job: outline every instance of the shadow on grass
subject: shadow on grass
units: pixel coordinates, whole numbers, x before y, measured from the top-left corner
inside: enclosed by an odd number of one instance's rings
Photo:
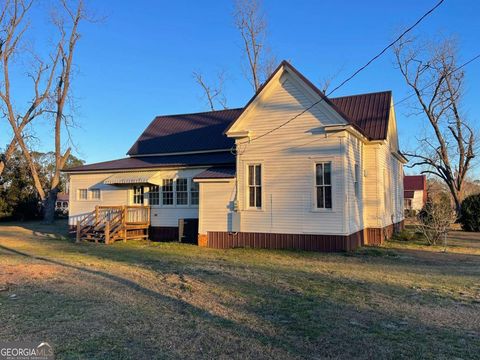
[[[240,312],[252,314],[262,320],[258,331],[254,327],[216,315],[182,300],[161,294],[130,280],[109,273],[70,264],[40,256],[36,256],[1,245],[2,249],[18,255],[64,267],[89,275],[102,278],[126,287],[151,299],[161,312],[165,304],[170,307],[186,321],[194,322],[200,320],[205,328],[209,328],[220,338],[212,340],[222,345],[217,349],[203,349],[204,357],[223,355],[230,347],[235,346],[240,353],[232,354],[239,357],[245,346],[258,342],[262,345],[257,349],[278,349],[293,357],[372,358],[407,357],[416,358],[442,356],[473,356],[480,343],[478,338],[473,338],[470,330],[422,323],[419,319],[405,319],[403,315],[381,309],[372,309],[367,306],[375,303],[375,292],[393,297],[404,290],[391,285],[382,285],[350,280],[346,282],[332,275],[313,274],[292,269],[268,269],[272,272],[264,274],[264,278],[246,279],[236,275],[241,274],[243,269],[237,265],[226,272],[213,272],[194,266],[179,266],[167,261],[155,263],[162,266],[161,271],[177,273],[181,272],[247,297],[249,301],[231,304]],[[68,346],[68,354],[75,354],[75,347],[94,347],[102,339],[90,340]],[[292,278],[303,279],[303,289],[299,290],[288,281]],[[132,346],[146,346],[139,336],[129,339]],[[288,282],[290,286],[279,286],[277,279],[265,280],[274,275]],[[266,325],[274,330],[275,335],[267,335],[260,329]],[[169,326],[188,327],[186,323],[168,322]],[[162,355],[167,356],[179,355],[162,348]],[[322,288],[324,292],[309,291],[310,285]],[[103,357],[102,353],[97,353],[87,349],[88,354]],[[192,357],[199,357],[198,349],[192,349]],[[105,342],[113,341],[113,335],[106,335]],[[265,267],[254,267],[255,272],[265,271]],[[266,353],[259,351],[257,357],[267,357]],[[468,339],[469,343],[465,344],[463,339]],[[405,301],[400,296],[397,301]],[[153,265],[148,259],[146,264]],[[225,263],[220,259],[216,263]],[[355,292],[357,296],[350,298]],[[224,264],[224,269],[230,268]]]

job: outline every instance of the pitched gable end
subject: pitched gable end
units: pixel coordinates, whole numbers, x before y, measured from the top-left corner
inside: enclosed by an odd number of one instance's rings
[[[244,137],[248,135],[248,129],[244,128],[245,119],[249,118],[256,108],[264,106],[269,95],[279,86],[283,86],[286,81],[290,82],[301,91],[304,96],[308,99],[309,103],[304,106],[305,109],[314,104],[318,104],[318,106],[322,106],[324,112],[328,113],[328,118],[324,120],[332,124],[341,125],[345,125],[349,123],[347,116],[343,114],[341,110],[317,88],[297,70],[290,64],[286,60],[282,62],[247,104],[238,118],[226,129],[225,134],[230,137]],[[310,110],[315,112],[315,107]]]

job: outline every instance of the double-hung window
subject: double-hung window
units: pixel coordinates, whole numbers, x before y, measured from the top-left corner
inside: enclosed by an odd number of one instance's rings
[[[176,180],[176,204],[179,205],[188,205],[188,179],[184,178],[180,178]]]
[[[159,188],[161,188],[157,185],[150,185],[149,190],[149,205],[159,205],[160,203],[160,193]]]
[[[173,199],[174,201],[174,184],[173,179],[163,179],[162,188],[162,204],[165,205],[172,205],[174,204]]]
[[[356,164],[354,166],[354,187],[355,195],[358,199],[360,195],[360,190],[359,179],[360,175],[359,172],[359,166],[360,165]]]
[[[193,179],[190,179],[190,191],[191,205],[198,205],[199,203],[199,185],[198,183],[193,181]]]
[[[78,192],[78,196],[79,200],[87,200],[88,198],[88,190],[86,189],[79,189]]]
[[[91,197],[92,200],[100,200],[101,198],[101,196],[100,189],[90,189]]]
[[[316,178],[315,182],[316,200],[316,208],[321,209],[332,209],[332,177],[331,173],[332,169],[332,164],[333,163],[329,162],[316,163]]]
[[[262,173],[261,164],[252,164],[248,166],[248,203],[250,208],[256,208],[260,209],[262,206]]]
[[[137,205],[143,205],[144,203],[144,187],[142,186],[134,186],[133,189],[133,203]]]

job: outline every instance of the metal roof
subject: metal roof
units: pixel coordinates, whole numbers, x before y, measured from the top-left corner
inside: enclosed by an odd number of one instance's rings
[[[147,184],[147,183],[159,185],[162,179],[160,171],[139,171],[135,172],[119,173],[112,175],[103,181],[106,184],[116,185],[119,184]]]
[[[243,108],[234,109],[188,114],[158,116],[153,120],[130,149],[127,154],[131,156],[139,156],[149,154],[155,154],[212,150],[223,149],[230,149],[234,143],[233,139],[226,137],[223,133],[229,124],[238,117]]]
[[[347,115],[349,120],[359,128],[370,140],[383,140],[387,138],[388,128],[392,94],[390,90],[382,92],[364,94],[332,98],[331,101]]]
[[[426,176],[424,175],[411,175],[409,176],[404,176],[404,190],[425,190],[426,188]]]
[[[194,177],[194,179],[219,179],[234,178],[236,173],[236,171],[235,166],[230,166],[226,167],[212,167],[199,174]]]
[[[137,157],[126,158],[80,166],[64,170],[65,172],[70,173],[90,171],[108,171],[134,169],[163,168],[173,167],[194,166],[230,165],[235,165],[235,156],[229,151],[227,152],[177,155],[161,156]]]

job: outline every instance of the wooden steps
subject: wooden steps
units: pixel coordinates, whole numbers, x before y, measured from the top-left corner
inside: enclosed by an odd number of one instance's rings
[[[125,241],[136,239],[148,239],[148,232],[150,225],[150,208],[147,206],[115,206],[111,207],[101,206],[96,206],[95,211],[86,214],[84,218],[77,223],[76,242],[87,241],[109,244],[119,240]]]

